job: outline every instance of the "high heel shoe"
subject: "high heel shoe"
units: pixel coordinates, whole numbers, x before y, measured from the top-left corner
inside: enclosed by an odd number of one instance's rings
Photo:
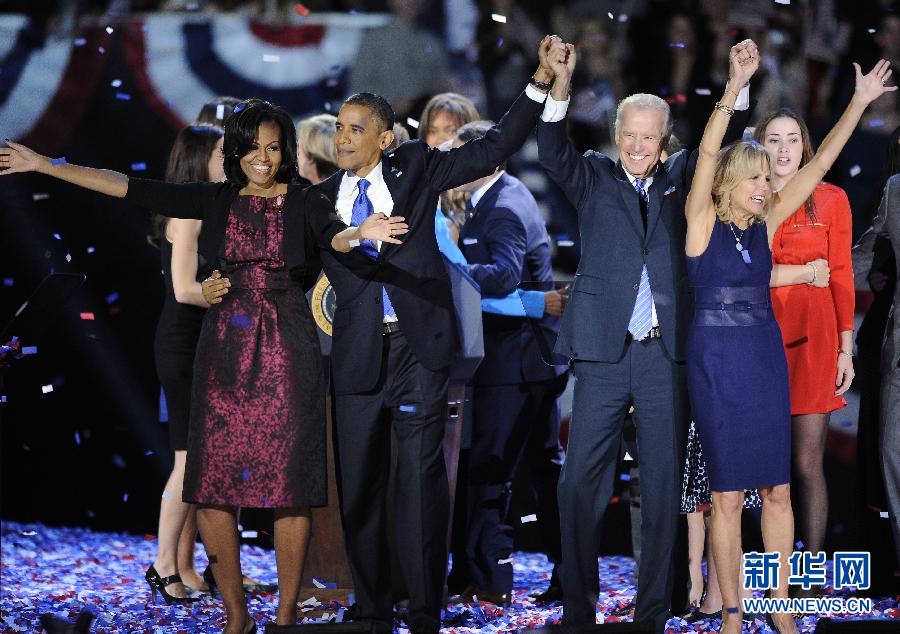
[[[197,597],[179,597],[169,594],[166,589],[169,585],[183,582],[179,574],[175,574],[164,578],[160,576],[152,564],[145,573],[145,578],[151,590],[154,603],[156,599],[156,593],[159,592],[164,598],[166,605],[170,605],[173,603],[192,603],[201,600]]]
[[[202,575],[203,581],[207,584],[208,588],[209,595],[215,599],[217,593],[218,587],[216,580],[212,572],[211,568],[208,564]]]

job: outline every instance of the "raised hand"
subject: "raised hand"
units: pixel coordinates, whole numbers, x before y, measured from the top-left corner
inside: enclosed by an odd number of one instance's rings
[[[230,280],[226,277],[222,277],[219,270],[214,270],[212,274],[202,282],[201,287],[203,297],[209,305],[217,304],[222,302],[222,297],[229,292],[230,284]]]
[[[863,105],[867,105],[886,92],[897,91],[897,86],[887,86],[885,85],[892,74],[892,70],[888,61],[881,59],[868,74],[863,75],[859,64],[853,63],[856,76],[856,82],[854,95],[854,99],[859,101]]]
[[[541,41],[538,48],[539,70],[552,74],[553,73],[551,65],[548,59],[549,52],[554,41],[561,41],[560,37],[556,35],[546,35]]]
[[[571,79],[575,66],[575,50],[573,45],[562,42],[559,38],[553,40],[547,54],[547,60],[556,78],[564,78]]]
[[[361,239],[364,239],[395,244],[403,244],[396,236],[405,234],[409,231],[408,225],[404,223],[405,218],[401,216],[386,216],[382,213],[372,213],[359,227],[359,234]]]
[[[746,39],[732,47],[729,54],[729,85],[736,92],[740,90],[750,79],[757,70],[759,65],[760,57],[756,44],[751,39]]]
[[[42,162],[49,160],[30,149],[25,146],[6,139],[7,148],[0,148],[0,175],[19,173],[34,171],[38,171]]]

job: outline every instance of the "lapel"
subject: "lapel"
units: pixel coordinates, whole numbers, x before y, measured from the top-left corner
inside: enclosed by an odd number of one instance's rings
[[[393,165],[390,160],[394,156],[394,152],[383,156],[382,161],[382,177],[390,193],[393,203],[393,208],[392,215],[400,214],[406,217],[406,222],[410,224],[409,214],[411,210],[407,209],[406,198],[403,185],[404,185],[406,176],[401,168]],[[402,245],[387,243],[382,243],[378,258],[379,261],[385,260],[392,253]]]
[[[657,168],[655,177],[649,191],[647,240],[648,242],[660,218],[663,196],[669,185],[668,172],[664,163],[660,163]]]
[[[639,196],[626,175],[620,161],[617,161],[614,171],[614,175],[619,184],[620,194],[626,211],[626,215],[632,227],[642,242],[645,240],[645,233],[643,229],[643,223],[640,209]]]

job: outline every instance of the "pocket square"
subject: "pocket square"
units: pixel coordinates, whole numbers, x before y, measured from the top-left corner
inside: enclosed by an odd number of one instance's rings
[[[466,245],[470,245],[478,243],[478,239],[476,238],[464,238],[463,240],[463,244]]]
[[[668,196],[676,192],[676,190],[675,186],[671,186],[665,190],[664,195],[664,196]]]

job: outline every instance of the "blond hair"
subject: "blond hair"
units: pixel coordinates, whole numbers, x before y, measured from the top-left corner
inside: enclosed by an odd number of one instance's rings
[[[329,114],[319,114],[300,121],[297,127],[298,142],[303,152],[315,162],[317,171],[320,177],[324,179],[333,174],[337,171],[337,156],[333,141],[335,130],[336,116]]]
[[[758,172],[761,160],[767,170],[771,174],[771,160],[768,153],[763,146],[754,141],[741,141],[721,149],[718,154],[715,173],[712,186],[712,197],[718,218],[726,223],[732,222],[732,216],[730,195],[733,189],[742,181],[753,176]],[[764,221],[770,210],[772,201],[770,192],[766,199],[763,213],[750,219],[750,224]]]

